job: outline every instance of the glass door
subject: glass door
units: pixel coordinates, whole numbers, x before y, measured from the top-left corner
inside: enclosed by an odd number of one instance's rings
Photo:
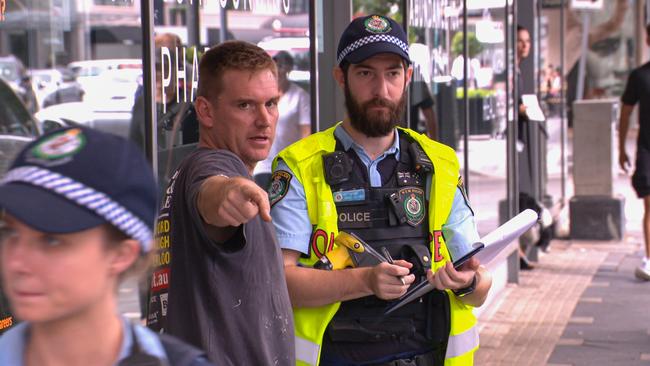
[[[439,0],[431,2],[408,0],[408,17],[410,52],[414,67],[414,75],[410,93],[410,110],[409,125],[456,150],[465,182],[476,217],[479,233],[483,235],[498,226],[500,208],[505,209],[507,191],[506,136],[507,120],[506,105],[508,72],[505,36],[505,1],[467,1],[467,16],[464,16],[464,0]]]

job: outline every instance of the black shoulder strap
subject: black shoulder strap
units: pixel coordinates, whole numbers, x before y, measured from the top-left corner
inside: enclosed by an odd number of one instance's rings
[[[192,365],[194,361],[200,357],[206,357],[205,353],[196,347],[189,345],[175,338],[165,334],[159,334],[161,342],[167,355],[170,365],[177,366],[187,366]]]
[[[410,145],[417,142],[401,130],[398,130],[398,134],[400,150],[400,163],[410,168],[412,164],[412,158],[410,154]]]
[[[132,338],[132,343],[129,355],[118,363],[118,366],[170,366],[165,360],[149,354],[144,352],[138,339],[137,335],[135,331],[135,325],[129,324],[130,331]]]

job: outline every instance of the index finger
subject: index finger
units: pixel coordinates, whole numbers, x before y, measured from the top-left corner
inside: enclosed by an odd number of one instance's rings
[[[466,271],[468,270],[475,271],[479,268],[480,262],[477,258],[473,257],[466,262],[458,268],[458,271]]]
[[[448,279],[454,282],[464,282],[467,275],[467,272],[469,272],[469,267],[461,269],[456,269],[452,266],[454,265],[449,265],[449,261],[443,268],[444,268],[446,276]],[[469,263],[469,261],[464,264],[465,265]],[[473,269],[471,272],[474,273]]]
[[[267,192],[263,190],[256,185],[252,188],[248,197],[258,208],[260,216],[263,220],[269,222],[271,221],[270,210],[270,206]]]
[[[405,260],[401,259],[397,260],[396,260],[392,263],[395,265],[397,265],[402,267],[409,268],[413,267],[413,264]]]
[[[378,265],[381,266],[385,273],[389,274],[393,276],[404,276],[409,274],[409,269],[406,267],[396,264],[398,263],[392,264],[390,264],[386,262],[383,262]]]

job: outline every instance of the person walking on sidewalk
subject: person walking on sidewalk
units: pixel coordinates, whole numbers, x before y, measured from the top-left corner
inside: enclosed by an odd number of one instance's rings
[[[639,129],[636,147],[635,169],[632,178],[632,185],[638,197],[644,200],[644,208],[643,227],[644,231],[645,255],[640,266],[636,268],[635,273],[636,277],[650,282],[650,61],[632,71],[629,75],[625,89],[621,99],[622,103],[619,125],[619,165],[627,173],[630,163],[625,147],[625,143],[629,127],[630,116],[635,105],[639,104]],[[646,28],[646,44],[650,45],[650,24]]]
[[[117,312],[117,288],[125,276],[141,272],[151,261],[150,253],[157,201],[157,189],[150,165],[136,145],[120,137],[83,127],[74,127],[55,131],[38,139],[23,149],[0,184],[0,206],[2,210],[0,233],[0,266],[3,287],[15,316],[22,321],[0,337],[0,365],[13,366],[45,365],[150,366],[212,366],[202,352],[171,337],[157,334],[140,325],[130,323]]]
[[[400,24],[379,14],[354,19],[344,31],[339,42],[334,78],[344,92],[347,115],[343,122],[299,141],[282,151],[274,163],[274,171],[269,190],[273,221],[283,253],[286,275],[293,306],[296,331],[296,355],[299,365],[344,366],[359,365],[472,365],[474,352],[478,347],[478,329],[472,308],[483,304],[491,286],[491,275],[474,257],[456,270],[451,262],[455,248],[471,246],[478,238],[473,213],[465,196],[456,155],[452,149],[410,129],[396,128],[407,102],[405,93],[413,71],[408,52],[408,39]],[[385,250],[396,260],[361,262],[358,267],[330,271],[313,268],[314,263],[333,248],[339,230],[352,231],[377,250]],[[399,299],[412,284],[428,281],[438,289],[384,317],[388,301]]]

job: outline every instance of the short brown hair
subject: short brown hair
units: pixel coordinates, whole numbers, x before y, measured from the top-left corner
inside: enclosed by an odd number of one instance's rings
[[[177,35],[173,33],[159,33],[161,34],[156,34],[154,40],[156,48],[165,47],[172,49],[175,47],[179,47],[182,46],[182,42],[181,38]]]
[[[244,41],[233,40],[224,42],[208,50],[202,57],[199,66],[199,72],[198,95],[210,99],[210,97],[216,97],[222,90],[221,80],[226,70],[235,70],[255,72],[263,70],[271,70],[277,79],[277,69],[275,63],[268,53],[260,47]]]

